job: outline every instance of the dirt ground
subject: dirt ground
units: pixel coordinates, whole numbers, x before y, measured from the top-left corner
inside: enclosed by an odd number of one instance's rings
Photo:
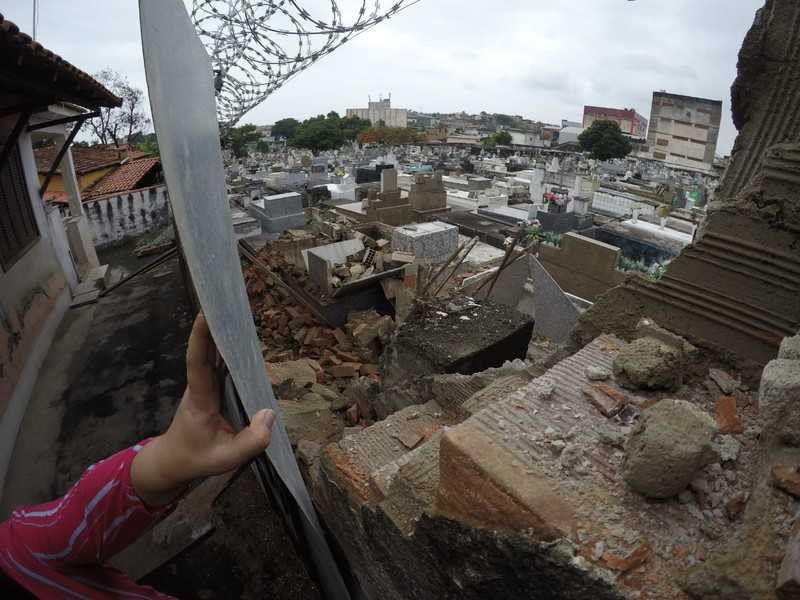
[[[106,456],[166,429],[185,386],[185,351],[193,316],[177,259],[171,261],[129,282],[91,306],[70,310],[61,325],[40,376],[18,438],[0,508],[0,518],[5,518],[16,505],[41,503],[64,493],[87,466]],[[213,518],[215,530],[210,536],[146,577],[146,582],[179,598],[273,598],[278,600],[319,597],[277,514],[272,511],[252,472],[247,468],[216,502]],[[117,248],[100,260],[108,260],[120,275],[147,263],[131,260],[126,248]]]

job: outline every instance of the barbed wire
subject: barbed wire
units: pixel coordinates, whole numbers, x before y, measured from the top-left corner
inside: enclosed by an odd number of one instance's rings
[[[363,32],[422,0],[397,0],[386,10],[382,12],[380,0],[362,0],[354,18],[346,22],[336,0],[330,0],[330,18],[326,21],[315,17],[296,0],[193,0],[192,21],[210,56],[214,71],[218,117],[222,124],[229,127],[235,125],[243,115],[266,99],[289,79]]]

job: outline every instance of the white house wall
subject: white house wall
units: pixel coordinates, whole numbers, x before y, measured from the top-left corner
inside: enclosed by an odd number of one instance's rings
[[[97,199],[87,200],[84,204],[84,209],[94,236],[96,248],[101,248],[118,243],[130,238],[138,236],[152,229],[162,227],[171,222],[168,192],[165,185],[161,185]]]

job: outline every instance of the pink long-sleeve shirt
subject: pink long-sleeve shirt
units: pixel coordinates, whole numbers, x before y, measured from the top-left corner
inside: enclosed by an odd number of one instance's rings
[[[176,504],[153,510],[146,507],[133,489],[130,472],[134,457],[149,440],[145,440],[89,467],[74,486],[62,498],[36,506],[18,508],[7,521],[0,524],[0,568],[12,579],[39,598],[83,598],[100,599],[123,598],[166,599],[170,598],[149,587],[138,585],[121,572],[108,565],[107,561],[142,535],[146,530],[171,512]]]

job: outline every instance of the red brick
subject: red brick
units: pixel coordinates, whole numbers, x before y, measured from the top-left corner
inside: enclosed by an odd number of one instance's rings
[[[524,530],[531,539],[550,541],[571,535],[575,528],[574,515],[565,498],[559,493],[555,481],[521,463],[513,453],[481,430],[466,422],[444,431],[440,444],[440,481],[434,508],[438,514],[480,529],[518,532]]]
[[[625,573],[634,569],[645,563],[649,558],[651,554],[651,549],[648,544],[642,544],[624,557],[619,557],[609,552],[604,553],[602,557],[602,561],[608,568]]]
[[[358,406],[354,404],[347,409],[344,414],[346,422],[350,425],[356,425],[358,422]]]
[[[359,367],[354,363],[343,363],[341,364],[332,366],[330,370],[331,374],[335,377],[354,377],[358,375]]]
[[[797,466],[781,465],[774,465],[771,470],[771,483],[776,487],[796,497],[800,497],[800,470]]]
[[[379,366],[375,364],[366,363],[361,365],[360,371],[361,375],[367,376],[374,375],[379,375]]]
[[[743,432],[743,426],[737,412],[737,404],[735,396],[721,396],[716,403],[716,419],[719,427],[720,433],[731,434],[739,434]]]
[[[623,394],[617,390],[605,384],[596,384],[584,387],[582,391],[584,395],[595,408],[606,417],[612,417],[618,413],[623,407],[625,403],[625,398]]]
[[[341,329],[337,328],[332,331],[332,335],[336,340],[337,344],[341,347],[345,347],[352,346],[351,340]]]
[[[352,353],[344,351],[338,348],[334,348],[334,351],[336,354],[342,361],[347,362],[358,363],[358,357]]]

